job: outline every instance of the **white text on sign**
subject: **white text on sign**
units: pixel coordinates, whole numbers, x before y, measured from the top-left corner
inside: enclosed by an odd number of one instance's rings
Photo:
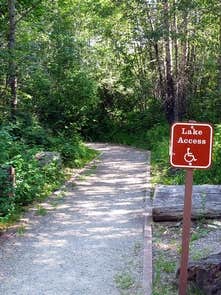
[[[177,143],[182,144],[194,144],[205,145],[207,143],[205,139],[188,139],[181,136],[181,137],[178,138]],[[191,129],[183,128],[182,127],[182,131],[181,135],[188,135],[201,136],[203,135],[203,131],[202,130],[198,130],[193,127],[195,126],[191,126]]]

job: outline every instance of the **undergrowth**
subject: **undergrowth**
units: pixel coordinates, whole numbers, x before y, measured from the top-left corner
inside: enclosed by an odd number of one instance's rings
[[[15,125],[0,127],[0,140],[1,144],[0,157],[0,230],[8,226],[18,218],[26,206],[36,201],[40,201],[50,195],[53,191],[61,186],[68,177],[67,168],[82,167],[96,156],[96,152],[86,147],[81,141],[79,137],[76,133],[71,135],[61,134],[55,135],[45,130],[36,123],[26,128],[18,123]],[[43,151],[55,151],[61,153],[62,164],[55,161],[43,166],[41,166],[36,158],[36,154]],[[7,171],[10,166],[15,167],[16,177],[16,184],[14,187],[8,179]]]

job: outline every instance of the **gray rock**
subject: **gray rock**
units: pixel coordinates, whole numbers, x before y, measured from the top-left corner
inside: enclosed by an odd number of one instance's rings
[[[47,152],[41,152],[37,153],[35,157],[38,161],[40,166],[43,167],[47,165],[52,163],[53,162],[57,163],[60,167],[62,163],[62,162],[60,153],[56,152],[49,152],[45,151]]]

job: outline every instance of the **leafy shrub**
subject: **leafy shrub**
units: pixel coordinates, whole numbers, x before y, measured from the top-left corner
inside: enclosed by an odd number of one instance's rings
[[[45,149],[60,152],[62,156],[65,165],[76,167],[80,167],[93,158],[96,154],[96,152],[89,149],[81,143],[80,139],[76,134],[71,137],[66,135],[61,134],[56,137],[48,136],[48,133],[40,126],[36,126],[36,129],[30,126],[22,130],[21,125],[17,124],[16,126],[8,126],[0,129],[0,137],[2,149],[0,151],[0,221],[8,220],[13,213],[19,208],[48,195],[62,183],[65,177],[64,170],[59,167],[54,163],[48,164],[43,167],[41,167],[35,157],[37,153]],[[8,180],[8,176],[5,169],[9,166],[7,165],[11,165],[15,168],[16,174],[16,185],[13,189]],[[44,142],[40,139],[44,137]],[[9,193],[11,193],[12,197],[9,197]]]
[[[26,205],[30,203],[35,199],[39,198],[43,195],[47,193],[46,185],[50,185],[50,190],[54,188],[59,184],[63,177],[63,174],[57,166],[53,163],[49,165],[44,166],[43,168],[39,166],[39,162],[35,159],[36,149],[32,149],[21,155],[17,155],[13,160],[13,165],[16,170],[16,181],[15,200],[16,204],[21,205]]]
[[[10,158],[10,153],[13,143],[13,139],[11,135],[9,133],[7,129],[2,129],[4,128],[0,129],[0,140],[1,144],[0,155],[0,165],[4,164],[8,162]]]
[[[17,119],[16,123],[11,125],[10,128],[10,134],[12,134],[17,141],[20,140],[26,144],[33,147],[34,146],[44,146],[46,147],[50,145],[49,134],[49,132],[44,129],[40,124],[37,119],[33,116],[23,115],[23,114]]]
[[[61,136],[52,138],[51,141],[52,144],[51,149],[55,150],[61,153],[61,154],[64,164],[69,166],[70,167],[81,167],[87,162],[91,160],[96,154],[96,152],[88,148],[84,145],[76,134],[68,137],[68,136],[63,135],[59,134]]]
[[[194,182],[197,183],[201,183],[220,184],[221,182],[221,168],[220,170],[221,164],[221,124],[219,124],[215,126],[214,140],[213,151],[212,166],[207,170],[196,170],[194,174]]]
[[[9,180],[9,175],[8,173],[9,167],[5,165],[6,166],[1,166],[0,171],[0,217],[5,215],[14,210],[14,202],[13,197],[14,189],[11,182]]]
[[[0,193],[1,191],[0,200],[0,217],[7,218],[11,216],[12,214],[18,207],[26,205],[32,202],[32,201],[50,193],[54,189],[64,180],[64,175],[60,168],[59,168],[53,163],[42,168],[39,165],[39,164],[35,158],[35,155],[38,149],[31,149],[23,144],[21,144],[23,151],[19,153],[15,156],[10,159],[11,165],[15,168],[16,174],[16,185],[13,196],[9,197],[9,193],[11,193],[13,188],[11,186],[10,182],[8,182],[8,174],[6,173],[6,169],[0,169]]]

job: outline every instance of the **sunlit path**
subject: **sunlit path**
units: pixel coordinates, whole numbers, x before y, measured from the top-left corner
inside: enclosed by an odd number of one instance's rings
[[[63,295],[115,295],[120,294],[115,281],[120,274],[129,273],[134,280],[134,288],[129,295],[141,294],[142,274],[143,221],[143,210],[147,176],[147,153],[145,152],[125,147],[101,144],[92,145],[100,150],[102,154],[97,164],[83,177],[79,177],[75,185],[69,184],[56,200],[48,202],[52,205],[45,216],[35,216],[29,223],[23,236],[19,236],[9,239],[1,244],[0,269],[0,294],[9,295]],[[61,198],[62,193],[66,196]]]

